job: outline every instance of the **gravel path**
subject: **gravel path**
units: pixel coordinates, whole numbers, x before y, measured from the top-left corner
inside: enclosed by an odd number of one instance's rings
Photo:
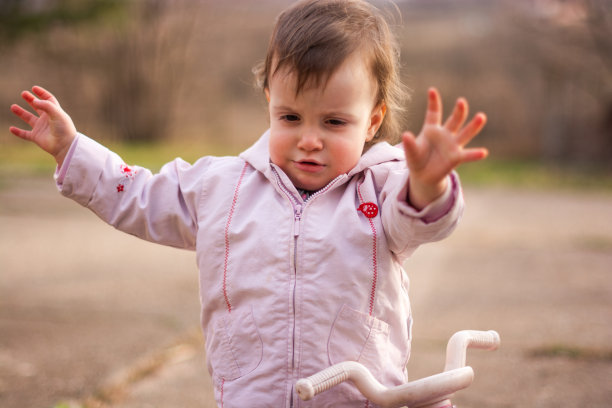
[[[62,400],[123,408],[168,407],[213,407],[197,324],[199,319],[196,267],[194,253],[156,246],[117,232],[74,203],[60,197],[49,179],[0,180],[0,406],[7,408],[48,408]],[[413,353],[409,367],[412,380],[441,371],[446,340],[459,329],[498,329],[502,338],[502,348],[496,352],[471,351],[467,359],[476,371],[475,384],[454,399],[460,408],[509,407],[610,407],[612,401],[612,194],[469,188],[466,192],[468,206],[463,222],[450,239],[421,248],[406,265],[412,282],[411,293],[415,317]]]

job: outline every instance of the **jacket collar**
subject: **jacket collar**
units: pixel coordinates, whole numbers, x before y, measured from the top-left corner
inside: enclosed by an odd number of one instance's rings
[[[381,142],[374,145],[366,152],[361,157],[357,164],[348,174],[349,177],[359,173],[372,166],[392,161],[401,161],[405,159],[404,153],[401,145],[393,146],[386,142]],[[264,174],[268,179],[273,180],[274,178],[269,151],[269,136],[270,132],[268,129],[252,146],[240,154],[239,156],[257,170]]]

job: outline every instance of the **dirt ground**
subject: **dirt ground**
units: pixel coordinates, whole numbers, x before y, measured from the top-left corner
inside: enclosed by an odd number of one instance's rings
[[[197,324],[199,319],[197,276],[194,253],[156,246],[117,232],[74,203],[60,197],[50,179],[0,179],[0,408],[48,408],[65,401],[65,406],[104,405],[119,408],[172,407],[213,407]],[[415,318],[413,352],[409,367],[412,380],[438,372],[443,368],[445,344],[452,333],[461,329],[495,329],[501,334],[502,346],[497,352],[472,351],[468,356],[468,364],[475,368],[476,378],[473,386],[457,395],[454,401],[460,408],[509,407],[612,407],[612,195],[608,193],[523,190],[491,187],[466,189],[467,207],[463,222],[449,240],[420,248],[406,266],[412,282],[411,293]]]

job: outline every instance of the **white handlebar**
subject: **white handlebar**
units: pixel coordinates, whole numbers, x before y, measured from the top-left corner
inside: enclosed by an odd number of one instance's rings
[[[385,407],[400,407],[407,406],[411,408],[441,406],[440,402],[447,401],[454,392],[468,387],[472,383],[474,375],[472,367],[465,367],[466,353],[467,348],[476,348],[494,350],[499,346],[500,338],[496,331],[483,332],[479,331],[466,330],[455,333],[448,342],[446,364],[444,372],[392,388],[388,388],[378,382],[366,367],[359,363],[352,361],[346,361],[329,367],[307,378],[301,379],[296,383],[296,391],[302,400],[309,400],[316,395],[329,389],[347,380],[351,380],[363,395],[375,404]]]
[[[485,331],[463,330],[455,333],[450,339],[447,345],[445,371],[447,371],[466,366],[466,356],[468,348],[475,348],[487,350],[496,350],[500,344],[500,335],[494,330]]]
[[[299,380],[296,384],[296,390],[302,400],[309,400],[316,395],[333,387],[347,380],[351,380],[368,400],[383,407],[390,407],[417,406],[429,400],[447,396],[461,389],[468,387],[473,381],[473,371],[471,367],[465,367],[438,374],[392,388],[387,388],[378,382],[362,364],[352,361],[346,361],[332,366],[310,377]]]

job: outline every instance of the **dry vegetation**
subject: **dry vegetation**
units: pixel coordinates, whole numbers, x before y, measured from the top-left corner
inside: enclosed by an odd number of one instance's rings
[[[0,105],[8,107],[22,90],[36,83],[47,86],[57,94],[81,130],[101,140],[204,140],[214,143],[224,142],[237,149],[248,145],[267,127],[263,98],[252,84],[251,66],[262,60],[275,15],[290,2],[281,0],[216,2],[139,0],[128,7],[87,24],[58,24],[3,44],[0,71]],[[490,121],[480,143],[486,143],[497,157],[527,158],[561,162],[609,163],[612,156],[612,22],[612,6],[603,0],[584,1],[524,0],[519,1],[425,0],[397,2],[403,16],[395,28],[401,41],[404,79],[414,93],[407,115],[407,128],[419,130],[426,87],[438,85],[449,106],[460,94],[467,97],[475,109],[487,111]],[[6,108],[0,114],[0,124],[12,121]],[[8,136],[0,138],[0,143],[9,143]]]

